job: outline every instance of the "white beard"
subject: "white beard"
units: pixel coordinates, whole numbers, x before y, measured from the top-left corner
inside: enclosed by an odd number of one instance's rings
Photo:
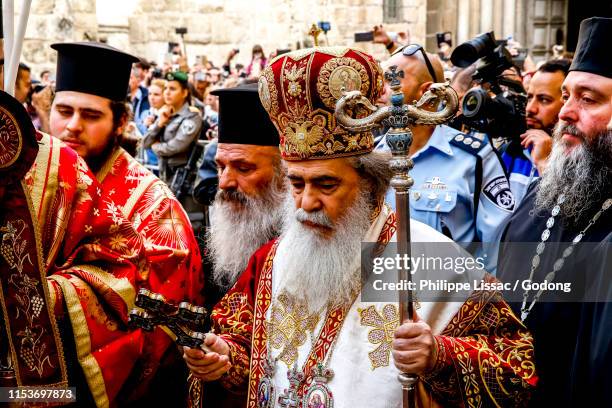
[[[368,202],[369,193],[362,192],[351,207],[347,211],[346,215],[333,226],[333,236],[327,238],[312,228],[304,225],[298,220],[307,220],[324,225],[333,225],[323,212],[307,213],[301,209],[296,210],[292,199],[286,202],[286,212],[283,233],[274,258],[274,271],[280,271],[281,279],[278,287],[289,295],[302,301],[311,313],[320,311],[326,305],[332,307],[349,306],[361,284],[360,260],[361,256],[361,243],[370,226],[371,207]]]
[[[230,202],[220,199],[218,194],[211,209],[211,226],[207,236],[207,247],[210,251],[209,256],[213,264],[213,281],[223,289],[229,289],[245,269],[252,254],[264,244],[279,235],[283,214],[282,204],[285,194],[284,187],[274,179],[266,191],[257,197],[249,197],[241,193],[236,193],[242,196],[246,203],[238,208],[234,207]]]

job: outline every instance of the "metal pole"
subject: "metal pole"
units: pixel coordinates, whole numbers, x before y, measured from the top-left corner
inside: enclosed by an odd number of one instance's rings
[[[386,135],[386,141],[391,151],[390,167],[393,172],[393,176],[390,183],[395,192],[397,225],[397,254],[404,259],[410,259],[411,251],[409,191],[414,182],[409,173],[415,164],[409,156],[409,152],[413,137],[411,130],[406,126],[410,123],[402,119],[404,115],[402,108],[404,99],[401,89],[401,84],[400,80],[403,76],[403,71],[397,71],[397,66],[392,66],[385,74],[385,78],[389,81],[392,91],[391,100],[392,106],[391,115],[386,121],[391,127]],[[398,281],[408,285],[403,285],[404,289],[399,292],[400,323],[414,320],[414,294],[410,287],[412,280],[411,271],[400,267],[398,271]],[[403,396],[402,401],[404,408],[415,407],[415,385],[417,381],[417,376],[413,374],[400,373],[397,378],[402,387]]]

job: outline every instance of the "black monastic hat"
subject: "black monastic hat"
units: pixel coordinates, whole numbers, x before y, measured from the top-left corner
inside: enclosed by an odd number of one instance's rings
[[[581,21],[578,42],[574,58],[569,70],[587,72],[607,77],[612,79],[612,57],[610,56],[609,43],[612,38],[612,18],[596,17],[592,17]]]
[[[132,64],[140,60],[136,57],[102,43],[92,42],[79,42],[75,43],[55,43],[50,46],[58,52],[56,82],[56,91],[73,91],[85,93],[107,98],[113,101],[122,101],[126,98]]]
[[[257,82],[232,88],[220,89],[210,92],[219,97],[218,143],[242,144],[266,146],[279,146],[280,141],[278,133],[270,119],[259,98]]]

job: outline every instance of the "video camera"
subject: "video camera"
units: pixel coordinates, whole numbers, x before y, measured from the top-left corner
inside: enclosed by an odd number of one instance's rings
[[[477,61],[476,71],[471,78],[482,86],[471,88],[464,96],[462,104],[462,115],[457,119],[467,127],[487,134],[491,137],[502,137],[508,139],[514,139],[526,131],[526,124],[525,117],[527,101],[527,95],[521,82],[504,77],[503,71],[514,66],[510,53],[503,45],[496,42],[493,31],[480,35],[458,46],[452,53],[450,58],[453,64],[460,67],[466,67]]]

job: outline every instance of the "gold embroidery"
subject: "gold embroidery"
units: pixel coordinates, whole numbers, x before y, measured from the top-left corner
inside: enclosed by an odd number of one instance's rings
[[[302,91],[300,84],[297,82],[301,79],[303,80],[305,79],[304,75],[305,67],[299,68],[294,64],[290,70],[286,69],[284,73],[285,76],[289,82],[288,87],[288,92],[291,96],[296,97],[300,95]]]
[[[3,125],[0,129],[0,168],[7,168],[17,161],[22,149],[23,137],[21,133],[20,128],[16,126],[17,122],[11,112],[3,107],[0,107],[0,121]]]
[[[270,65],[280,58],[285,57],[291,58],[292,60],[297,61],[315,52],[323,54],[327,54],[335,57],[339,57],[346,54],[351,49],[343,47],[318,47],[314,48],[306,48],[299,50],[293,51],[287,54],[280,55],[274,58],[270,63]]]
[[[270,333],[270,344],[273,348],[282,350],[278,357],[290,367],[296,362],[298,355],[298,348],[304,344],[307,339],[307,332],[313,332],[319,320],[318,313],[309,314],[307,308],[300,304],[294,299],[283,293],[276,298],[278,303],[273,306],[271,313],[271,321],[267,323],[267,329]]]
[[[367,353],[372,365],[372,369],[389,366],[390,361],[391,347],[394,333],[399,324],[399,312],[397,306],[393,304],[387,304],[382,307],[382,312],[378,312],[374,306],[370,306],[365,309],[359,309],[360,319],[361,325],[365,326],[374,327],[368,333],[368,341],[373,344],[379,344],[374,350]]]
[[[317,144],[323,139],[324,132],[322,128],[311,121],[306,121],[300,124],[294,123],[290,123],[286,130],[287,144],[286,150],[292,150],[301,155],[309,155]]]
[[[363,95],[367,95],[370,84],[368,73],[364,66],[356,60],[352,58],[341,57],[343,58],[335,58],[331,59],[324,64],[319,73],[317,80],[317,89],[324,104],[331,109],[335,109],[336,102],[342,96],[343,92],[356,90],[360,90]]]
[[[72,284],[68,279],[62,276],[56,276],[56,280],[61,286],[72,327],[76,348],[77,356],[97,407],[109,407],[109,401],[103,376],[99,365],[92,353],[90,334],[83,308],[81,304],[79,296]]]
[[[258,84],[258,93],[263,107],[269,112],[271,108],[271,104],[270,93],[266,77],[262,75],[259,79]]]
[[[276,115],[279,109],[278,102],[278,92],[275,85],[274,78],[274,74],[269,65],[262,72],[259,80],[258,89],[260,97],[262,104],[267,111],[272,115]]]
[[[53,367],[45,343],[39,344],[46,331],[44,327],[37,323],[39,317],[45,302],[39,291],[39,282],[23,273],[24,262],[33,265],[29,254],[25,251],[28,244],[27,240],[21,236],[28,225],[21,219],[17,219],[14,225],[10,220],[0,230],[3,234],[0,250],[11,270],[15,269],[18,273],[13,273],[7,281],[15,287],[16,313],[15,319],[25,318],[27,322],[24,329],[16,335],[20,338],[19,349],[19,356],[30,370],[35,372],[42,378],[45,364]]]
[[[121,148],[116,148],[115,150],[109,158],[103,165],[96,175],[97,180],[102,183],[106,177],[113,168],[118,158],[122,155],[123,149]]]

